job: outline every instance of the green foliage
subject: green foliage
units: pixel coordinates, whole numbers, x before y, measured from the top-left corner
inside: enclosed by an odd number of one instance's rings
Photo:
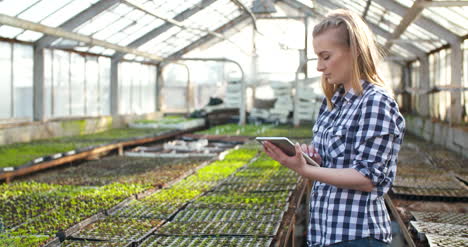
[[[143,119],[145,120],[139,120],[135,121],[135,123],[142,124],[176,124],[192,120],[195,118],[187,118],[179,116],[167,116],[163,118],[156,120],[149,120]]]
[[[257,154],[258,150],[257,149],[253,149],[242,148],[234,150],[233,150],[228,153],[224,158],[223,160],[240,160],[247,161],[252,159]]]
[[[22,165],[37,158],[58,153],[61,153],[81,148],[102,144],[114,142],[114,141],[127,139],[133,137],[140,137],[154,135],[156,135],[168,129],[154,129],[150,130],[140,129],[112,129],[99,133],[79,136],[51,139],[31,142],[29,143],[20,143],[0,146],[0,158],[1,156],[0,167],[13,167]]]
[[[202,131],[198,132],[199,134],[222,135],[250,136],[252,137],[261,136],[283,136],[291,138],[306,138],[308,139],[312,137],[312,126],[308,126],[294,127],[287,125],[254,125],[250,124],[242,126],[235,124],[227,124],[225,125],[216,126],[207,130]]]
[[[5,234],[0,234],[0,246],[5,246],[5,247],[9,246],[20,247],[35,247],[42,246],[50,240],[52,238],[49,236],[30,236],[32,235],[24,236],[12,236]]]

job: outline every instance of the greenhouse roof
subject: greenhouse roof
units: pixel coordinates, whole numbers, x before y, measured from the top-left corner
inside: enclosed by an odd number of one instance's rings
[[[163,59],[182,55],[191,45],[200,43],[208,37],[227,39],[221,31],[227,29],[233,25],[244,20],[255,21],[255,15],[273,15],[275,8],[273,4],[280,2],[297,8],[306,14],[319,17],[336,8],[348,8],[362,15],[376,34],[378,42],[392,53],[408,59],[430,52],[458,40],[466,39],[468,32],[468,1],[379,0],[351,0],[347,1],[329,0],[308,1],[304,0],[127,0],[26,0],[20,1],[2,0],[0,4],[0,13],[2,18],[13,17],[16,22],[26,21],[44,25],[32,28],[0,21],[0,38],[30,42],[40,48],[47,47],[71,49],[78,51],[111,56],[115,59],[125,58],[130,59],[144,59],[137,55],[124,52],[108,46],[97,45],[93,40],[100,40],[123,47],[135,48],[140,51],[153,54]],[[60,38],[42,32],[44,26],[69,32],[91,38],[89,42],[84,42],[80,39]]]

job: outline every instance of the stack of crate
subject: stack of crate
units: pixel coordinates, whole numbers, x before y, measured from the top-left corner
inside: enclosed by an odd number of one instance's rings
[[[270,119],[276,121],[280,123],[287,123],[289,114],[293,109],[293,100],[291,94],[291,85],[287,83],[277,82],[271,84],[274,94],[275,98],[277,99],[274,106],[270,111]]]
[[[294,114],[297,114],[296,118],[300,121],[302,120],[309,121],[314,121],[318,113],[321,103],[320,99],[320,95],[315,92],[314,88],[301,86],[302,87],[298,87],[297,94],[298,99],[295,107]]]
[[[224,106],[227,108],[240,108],[240,107],[242,103],[242,97],[241,93],[242,85],[240,81],[231,81],[233,82],[228,82],[226,89],[225,99],[224,102]]]

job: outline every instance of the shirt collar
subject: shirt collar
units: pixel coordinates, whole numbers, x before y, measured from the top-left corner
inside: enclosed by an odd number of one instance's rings
[[[333,104],[334,105],[341,105],[343,98],[347,103],[353,101],[360,96],[355,92],[354,88],[352,88],[347,92],[345,94],[345,90],[343,86],[341,85],[340,85],[338,90],[336,91],[332,97],[331,101]],[[363,91],[368,87],[369,83],[363,80],[360,80]]]

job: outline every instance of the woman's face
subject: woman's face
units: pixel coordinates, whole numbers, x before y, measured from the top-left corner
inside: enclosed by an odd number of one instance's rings
[[[338,39],[339,35],[339,30],[335,28],[326,30],[318,35],[313,40],[313,45],[314,51],[318,57],[317,70],[320,71],[328,83],[333,84],[342,84],[345,88],[347,92],[351,87],[351,71],[352,58],[350,49],[346,46],[345,41],[341,41]]]

